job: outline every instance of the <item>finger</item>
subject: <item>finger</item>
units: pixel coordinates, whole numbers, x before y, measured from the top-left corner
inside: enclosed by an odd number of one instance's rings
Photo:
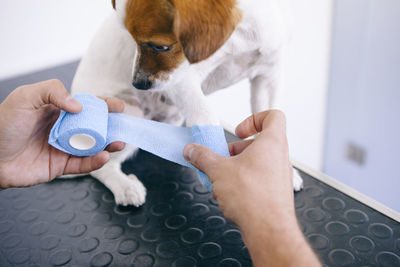
[[[266,115],[264,118],[260,119],[262,124],[262,135],[266,135],[277,140],[286,140],[286,118],[283,112],[279,110],[270,110]]]
[[[106,150],[110,152],[115,152],[123,150],[125,147],[125,143],[121,142],[116,142],[112,143],[106,147]]]
[[[96,170],[102,167],[109,160],[110,156],[109,152],[105,151],[102,151],[94,156],[88,157],[71,157],[67,162],[65,169],[64,174],[73,174],[88,173],[92,171]]]
[[[236,142],[230,143],[228,144],[230,155],[233,156],[237,155],[243,152],[244,149],[252,143],[253,143],[254,139],[250,139],[248,140],[244,140]]]
[[[266,129],[271,128],[275,130],[281,131],[286,129],[286,120],[284,115],[282,111],[276,110],[270,110],[262,112],[250,116],[237,126],[236,131],[236,135],[241,138],[246,138],[262,131]]]
[[[51,104],[59,108],[72,113],[77,113],[81,111],[82,107],[78,101],[71,97],[67,90],[65,88],[61,81],[54,79],[45,81],[18,88],[21,92],[26,98],[29,105],[33,105],[34,108],[38,109],[44,105]]]
[[[225,158],[215,153],[208,148],[197,144],[192,143],[185,146],[183,153],[184,156],[187,161],[200,170],[208,175],[212,180],[213,173],[218,169],[218,165],[223,158]]]
[[[99,97],[99,98],[104,100],[107,103],[108,107],[110,113],[122,113],[124,110],[124,105],[123,101],[120,100],[116,98],[110,97]]]
[[[243,121],[237,126],[235,131],[236,135],[240,138],[246,138],[255,134],[258,132],[260,132],[262,128],[260,126],[256,125],[256,116],[257,115],[253,114],[247,118]]]

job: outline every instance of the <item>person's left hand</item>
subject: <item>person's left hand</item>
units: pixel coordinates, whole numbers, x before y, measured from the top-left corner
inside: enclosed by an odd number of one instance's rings
[[[81,112],[82,107],[76,100],[71,97],[60,81],[56,80],[50,80],[34,84],[22,86],[14,90],[0,105],[0,188],[30,186],[49,181],[64,174],[71,174],[86,173],[101,168],[110,158],[109,152],[123,150],[124,144],[119,142],[111,144],[107,149],[109,151],[103,151],[92,157],[75,157],[58,150],[48,144],[48,137],[51,129],[58,117],[61,109],[73,113]],[[122,101],[110,98],[106,100],[110,112],[122,112],[124,108]]]

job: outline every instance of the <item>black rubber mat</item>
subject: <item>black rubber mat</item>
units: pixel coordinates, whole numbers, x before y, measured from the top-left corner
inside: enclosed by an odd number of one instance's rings
[[[185,266],[252,266],[249,254],[236,227],[224,218],[216,203],[198,182],[193,171],[158,158],[148,153],[141,151],[136,157],[123,165],[123,170],[128,173],[135,173],[144,183],[148,190],[146,204],[140,208],[115,206],[112,194],[98,181],[89,177],[64,180],[59,179],[50,183],[23,189],[10,189],[0,192],[0,266]],[[302,192],[296,193],[295,199],[297,213],[303,231],[316,252],[327,266],[369,266],[373,265],[390,266],[400,266],[400,227],[398,223],[365,206],[303,173],[306,187]]]
[[[199,183],[194,172],[188,169],[158,158],[146,152],[139,152],[136,157],[124,164],[123,170],[128,173],[135,173],[148,189],[146,204],[140,208],[115,206],[112,194],[97,180],[87,177],[65,180],[56,180],[50,183],[23,189],[8,189],[0,192],[0,266],[159,266],[251,266],[251,260],[237,228],[223,217],[216,203]],[[400,266],[400,224],[309,176],[302,173],[305,183],[305,189],[295,195],[296,210],[303,232],[322,261],[327,266]],[[69,83],[78,64],[74,63],[58,69],[57,74],[50,70],[0,83],[0,89],[14,88],[21,84],[56,77],[58,72],[66,77],[64,83]]]

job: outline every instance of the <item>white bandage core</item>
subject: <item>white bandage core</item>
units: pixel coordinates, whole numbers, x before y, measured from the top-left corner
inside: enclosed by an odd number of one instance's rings
[[[96,141],[92,136],[85,134],[77,134],[70,137],[69,142],[69,143],[71,146],[72,147],[79,150],[88,150],[94,147],[96,143]]]

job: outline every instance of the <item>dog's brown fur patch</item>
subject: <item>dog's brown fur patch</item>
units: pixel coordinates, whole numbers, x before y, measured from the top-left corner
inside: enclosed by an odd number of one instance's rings
[[[180,41],[186,56],[190,63],[196,63],[209,57],[223,45],[231,35],[242,18],[242,13],[236,6],[236,0],[172,0],[176,9],[176,16],[174,26],[174,30]]]
[[[177,68],[183,61],[185,56],[190,63],[195,63],[207,58],[220,48],[230,36],[241,19],[241,12],[236,6],[236,0],[128,0],[126,8],[126,13],[125,24],[128,30],[138,44],[138,66],[135,66],[139,72],[152,78],[163,78],[163,75],[168,73]],[[158,52],[147,46],[149,43],[153,45],[164,46],[172,46],[171,50],[166,52]]]
[[[158,78],[162,79],[163,75],[175,69],[184,60],[184,56],[182,48],[173,31],[174,15],[174,9],[171,3],[166,0],[132,0],[127,3],[125,24],[128,30],[138,44],[138,65],[139,71],[144,75],[150,76],[153,79]],[[158,52],[147,46],[149,43],[153,45],[164,46],[172,46],[171,50],[167,52]]]

